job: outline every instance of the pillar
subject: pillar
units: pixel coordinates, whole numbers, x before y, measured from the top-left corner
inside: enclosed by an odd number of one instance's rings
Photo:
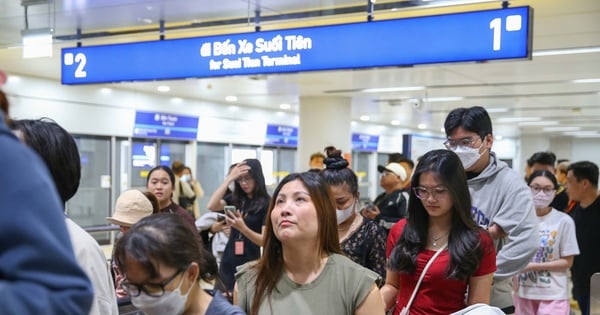
[[[309,161],[310,155],[316,152],[323,152],[324,147],[332,145],[341,150],[343,154],[351,152],[351,99],[347,97],[333,96],[308,96],[304,97],[300,97],[299,116],[299,130],[298,157],[296,161],[296,168],[299,172],[308,170]]]

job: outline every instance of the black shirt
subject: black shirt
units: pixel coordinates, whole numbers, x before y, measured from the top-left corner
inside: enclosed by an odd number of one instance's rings
[[[583,209],[578,203],[570,214],[575,222],[576,236],[580,252],[580,254],[575,256],[571,270],[573,285],[573,294],[575,297],[582,296],[590,296],[590,279],[593,274],[600,271],[600,251],[598,248],[598,242],[600,239],[600,196],[592,204]]]
[[[382,193],[375,199],[374,204],[378,207],[380,211],[380,215],[375,220],[380,222],[383,221],[391,223],[394,223],[407,216],[407,199],[403,193],[407,191],[404,189],[400,189],[394,191],[390,193]]]

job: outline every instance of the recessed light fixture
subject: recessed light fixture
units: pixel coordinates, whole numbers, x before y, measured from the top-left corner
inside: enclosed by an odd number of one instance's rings
[[[446,128],[442,127],[440,128],[440,132],[445,133],[445,129]]]
[[[183,101],[183,99],[178,97],[175,97],[171,99],[171,102],[174,104],[181,104]]]
[[[238,99],[238,97],[233,95],[228,95],[230,96],[226,96],[225,99],[228,102],[236,102]]]
[[[379,93],[392,92],[413,91],[418,91],[423,90],[426,88],[423,86],[410,86],[406,87],[400,87],[380,88],[374,88],[362,89],[361,92],[366,93]]]
[[[370,119],[371,118],[367,115],[362,115],[358,118],[362,121],[369,121]]]
[[[426,124],[420,123],[422,124],[418,124],[417,128],[420,129],[425,129],[427,128]]]
[[[499,135],[497,135],[493,138],[495,138],[495,140],[500,141],[503,139],[503,136]]]
[[[104,87],[105,88],[101,88],[100,91],[101,94],[107,95],[112,93],[112,89]]]
[[[398,120],[392,120],[391,119],[390,124],[396,126],[400,125],[400,121]]]
[[[162,85],[157,87],[157,91],[164,93],[168,92],[172,89],[170,87],[165,85]]]
[[[291,107],[291,105],[286,103],[283,103],[279,105],[280,109],[285,110],[289,110]]]

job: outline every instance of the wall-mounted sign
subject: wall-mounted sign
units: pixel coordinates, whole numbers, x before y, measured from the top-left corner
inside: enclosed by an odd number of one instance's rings
[[[279,146],[292,147],[297,147],[298,143],[298,128],[290,126],[274,125],[268,124],[266,132],[265,145]]]
[[[196,140],[198,129],[198,117],[190,116],[177,115],[165,113],[154,112],[136,111],[133,136],[144,137],[170,139],[177,139]]]
[[[321,70],[365,68],[422,64],[522,58],[531,58],[532,10],[528,7],[510,8],[410,18],[249,33],[122,44],[69,48],[62,49],[62,84],[78,84],[125,81],[172,79],[295,72]]]
[[[432,150],[439,149],[445,149],[443,143],[446,139],[441,136],[426,135],[412,134],[404,134],[403,137],[403,149],[402,151],[404,155],[416,162],[421,156],[428,152]]]
[[[377,152],[378,148],[379,136],[375,135],[371,135],[362,133],[352,133],[352,151],[373,152]]]

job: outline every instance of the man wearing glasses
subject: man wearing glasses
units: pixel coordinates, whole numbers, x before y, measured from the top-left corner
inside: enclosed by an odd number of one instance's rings
[[[469,108],[456,108],[449,113],[444,124],[447,139],[444,144],[448,150],[454,151],[459,157],[466,172],[472,200],[472,216],[475,222],[489,231],[497,246],[497,270],[494,276],[490,304],[501,308],[507,314],[514,314],[514,308],[511,289],[511,277],[527,266],[538,247],[538,230],[536,216],[530,190],[519,175],[505,163],[499,160],[491,150],[493,138],[491,119],[484,108],[477,106]]]

